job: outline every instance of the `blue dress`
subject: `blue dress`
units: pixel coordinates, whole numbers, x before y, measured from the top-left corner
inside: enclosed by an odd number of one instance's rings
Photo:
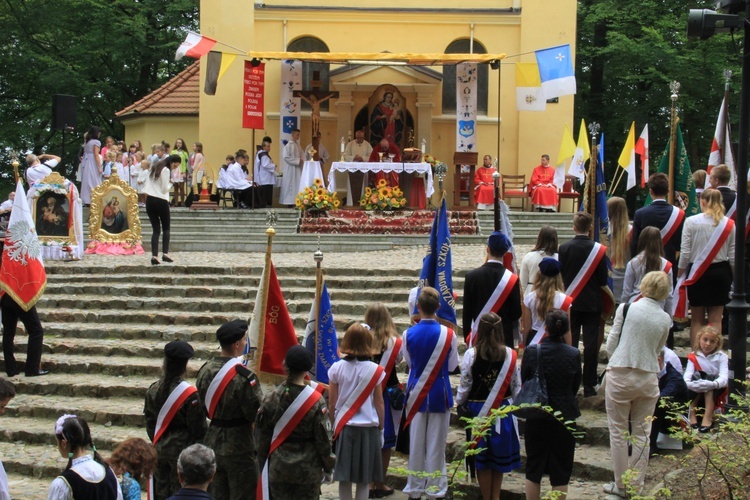
[[[141,489],[139,483],[133,478],[131,476],[129,472],[125,472],[120,480],[120,484],[123,496],[123,500],[141,500]]]

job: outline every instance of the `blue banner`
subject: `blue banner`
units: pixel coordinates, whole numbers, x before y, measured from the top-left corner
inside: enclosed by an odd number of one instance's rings
[[[315,355],[317,350],[317,357],[314,367],[310,374],[312,378],[318,382],[329,384],[328,370],[334,363],[340,359],[338,351],[337,335],[327,287],[324,281],[321,293],[319,315],[317,321],[315,317],[316,299],[313,303],[305,333],[304,346]],[[315,333],[316,321],[319,326],[319,333],[317,341],[317,349],[315,343]]]
[[[448,325],[456,328],[455,298],[453,293],[452,278],[451,243],[446,201],[443,197],[440,209],[436,211],[430,236],[430,249],[423,261],[423,267],[420,275],[419,288],[430,286],[438,290],[440,298],[440,306],[437,312],[438,318]],[[416,309],[413,313],[417,313]]]
[[[598,156],[596,172],[596,195],[594,221],[594,241],[599,241],[601,232],[607,232],[609,227],[608,211],[607,206],[607,190],[606,181],[604,173],[604,134],[602,131],[598,152]]]

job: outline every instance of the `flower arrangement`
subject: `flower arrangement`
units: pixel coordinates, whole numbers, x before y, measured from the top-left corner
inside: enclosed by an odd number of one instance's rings
[[[334,210],[340,207],[341,202],[337,197],[336,193],[329,193],[324,186],[322,179],[316,178],[312,186],[304,188],[297,196],[295,200],[295,207],[299,210],[308,210],[312,209],[325,210]]]
[[[398,186],[394,187],[388,186],[385,179],[381,179],[375,188],[367,187],[360,201],[360,206],[367,210],[394,210],[402,208],[406,206],[407,201],[402,190]]]
[[[424,154],[422,161],[431,165],[433,173],[437,173],[438,169],[444,172],[447,172],[447,165],[430,154]]]

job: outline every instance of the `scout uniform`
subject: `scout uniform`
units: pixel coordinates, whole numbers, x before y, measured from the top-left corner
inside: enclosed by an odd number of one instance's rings
[[[211,421],[203,444],[213,449],[216,455],[217,469],[216,475],[208,491],[215,499],[240,500],[256,499],[255,492],[258,474],[257,459],[252,427],[262,398],[262,391],[257,376],[236,359],[220,356],[205,363],[199,371],[196,384],[202,401]],[[223,347],[244,338],[248,327],[247,321],[233,320],[221,326],[217,331],[217,339]],[[222,393],[213,391],[212,382],[223,373],[226,377],[227,383]]]

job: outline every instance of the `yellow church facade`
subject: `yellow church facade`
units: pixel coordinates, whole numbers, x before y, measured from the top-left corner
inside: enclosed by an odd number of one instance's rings
[[[533,62],[535,50],[569,43],[575,57],[576,0],[464,0],[460,2],[405,0],[361,0],[356,4],[349,0],[275,0],[255,3],[250,0],[201,0],[201,33],[220,42],[212,49],[231,53],[252,52],[314,51],[338,53],[475,53],[506,54],[498,70],[480,64],[476,127],[476,150],[480,158],[486,154],[499,158],[501,174],[530,174],[544,152],[551,155],[554,164],[565,124],[573,128],[574,95],[562,96],[542,112],[516,111],[516,62]],[[404,100],[402,106],[413,131],[413,146],[419,148],[424,138],[428,152],[449,166],[445,187],[452,198],[452,163],[456,145],[455,68],[446,66],[371,65],[310,63],[304,72],[303,89],[308,91],[313,70],[319,71],[322,90],[339,93],[322,106],[320,117],[321,140],[335,161],[339,159],[340,142],[361,127],[373,94],[385,84],[395,88]],[[183,137],[187,143],[202,141],[208,164],[215,168],[223,163],[225,156],[241,148],[254,152],[252,130],[242,128],[244,55],[239,55],[219,81],[215,95],[203,93],[207,62],[205,56],[200,63],[200,90],[196,138],[194,118],[184,117],[184,132],[179,129],[179,119],[164,123],[171,135]],[[274,140],[271,156],[280,164],[279,151],[282,63],[277,60],[265,60],[264,130],[255,130],[255,144],[266,134]],[[157,128],[126,122],[126,139],[141,138],[146,145],[166,137],[150,137]],[[302,147],[311,142],[311,110],[302,108],[300,126]]]

